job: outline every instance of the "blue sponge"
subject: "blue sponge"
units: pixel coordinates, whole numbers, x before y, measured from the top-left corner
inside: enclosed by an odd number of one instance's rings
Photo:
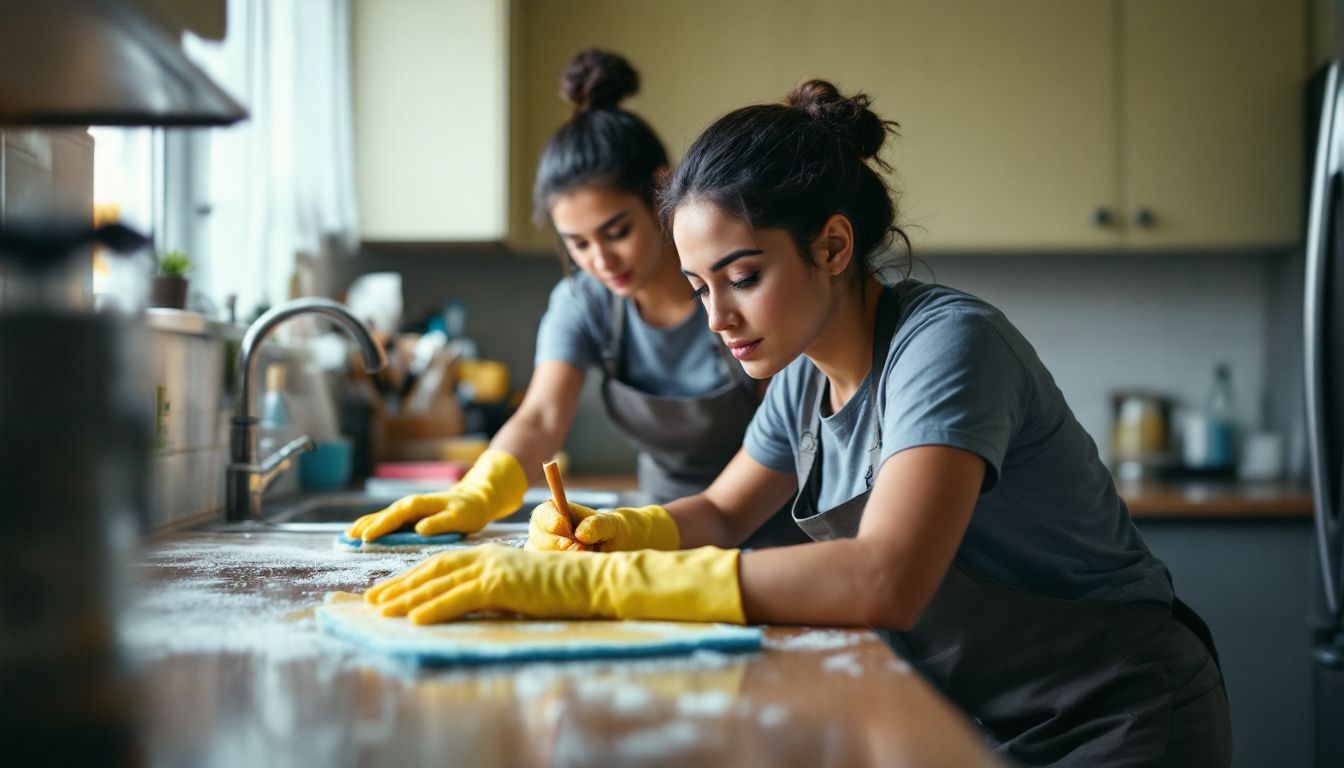
[[[371,552],[406,551],[416,551],[436,546],[441,546],[455,543],[465,538],[459,533],[450,533],[427,536],[411,531],[397,531],[367,542],[357,538],[352,538],[343,533],[336,539],[335,548],[344,551]]]

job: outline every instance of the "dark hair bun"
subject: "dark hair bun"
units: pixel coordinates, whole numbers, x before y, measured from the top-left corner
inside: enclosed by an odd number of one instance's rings
[[[560,92],[562,97],[573,104],[575,113],[598,109],[611,109],[616,107],[621,100],[638,92],[639,86],[639,74],[622,55],[595,48],[581,51],[574,56],[562,70],[560,81]]]
[[[882,147],[888,134],[895,126],[895,122],[883,120],[870,110],[871,99],[861,92],[849,97],[842,95],[834,84],[824,80],[814,79],[802,83],[794,87],[784,99],[785,106],[802,111],[825,124],[853,145],[862,159],[875,158]]]

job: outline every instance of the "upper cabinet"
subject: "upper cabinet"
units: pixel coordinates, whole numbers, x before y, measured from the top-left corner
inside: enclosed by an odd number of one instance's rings
[[[641,92],[624,105],[649,120],[676,161],[709,122],[737,106],[777,100],[808,76],[832,79],[845,91],[867,91],[880,115],[900,122],[900,133],[887,150],[902,220],[918,249],[957,251],[1256,248],[1296,244],[1301,218],[1303,91],[1308,72],[1306,3],[1274,0],[850,0],[823,4],[810,0],[457,0],[451,4],[404,0],[355,0],[356,121],[361,212],[366,240],[503,240],[526,249],[552,248],[550,235],[532,225],[531,187],[540,150],[569,109],[557,97],[559,70],[575,51],[593,45],[626,54],[642,74]]]
[[[353,5],[353,63],[356,163],[361,236],[368,241],[496,241],[504,238],[507,226],[507,163],[508,3],[501,0],[454,0],[448,3],[419,0],[357,0]]]
[[[1304,5],[1268,0],[1070,0],[1007,4],[902,0],[894,44],[883,50],[872,44],[857,46],[843,71],[846,84],[890,95],[876,104],[905,126],[895,162],[912,239],[927,248],[951,250],[1008,250],[1253,248],[1291,245],[1299,240],[1302,191],[1302,96],[1307,74]]]
[[[899,135],[886,157],[895,169],[890,180],[898,193],[899,219],[917,249],[986,250],[1101,248],[1115,245],[1115,230],[1093,222],[1098,209],[1113,207],[1118,188],[1118,108],[1114,92],[1117,47],[1111,3],[1094,0],[1035,0],[1007,3],[972,0],[905,0],[890,4],[873,2],[838,16],[826,6],[803,6],[792,46],[804,57],[794,76],[819,76],[834,80],[845,91],[864,90],[880,116],[899,122]],[[821,30],[822,46],[807,43],[811,30]]]
[[[1296,244],[1302,235],[1304,98],[1309,66],[1304,3],[1267,0],[1128,0],[1120,5],[1122,130],[1119,139],[1121,191],[1117,198],[1117,221],[1123,241],[1134,247],[1248,247]]]

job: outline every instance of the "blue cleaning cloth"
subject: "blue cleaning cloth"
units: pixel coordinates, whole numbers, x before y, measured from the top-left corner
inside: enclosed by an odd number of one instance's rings
[[[376,609],[354,595],[333,592],[317,612],[318,626],[325,632],[372,651],[415,665],[466,665],[548,660],[602,659],[687,654],[702,650],[726,652],[755,651],[761,649],[763,632],[759,627],[687,622],[590,620],[586,621],[563,621],[512,619],[458,621],[426,626],[413,625],[403,617],[387,618],[379,616]]]
[[[348,551],[382,551],[399,550],[412,551],[428,547],[446,545],[458,542],[464,538],[461,533],[451,533],[425,536],[413,531],[398,531],[378,538],[367,543],[359,539],[350,537],[342,533],[336,540],[336,549]]]

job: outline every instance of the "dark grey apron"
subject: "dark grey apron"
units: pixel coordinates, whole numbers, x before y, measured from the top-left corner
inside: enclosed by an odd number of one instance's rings
[[[1230,729],[1222,680],[1208,631],[1198,617],[1178,600],[1175,608],[1160,604],[1058,599],[1007,586],[977,574],[957,557],[936,594],[913,628],[889,637],[896,649],[982,727],[992,745],[1011,759],[1027,765],[1116,766],[1120,765],[1223,766],[1230,764]],[[794,506],[793,519],[813,539],[819,541],[856,536],[881,455],[881,382],[873,379],[870,389],[876,439],[870,448],[867,491],[829,510],[818,510],[821,471],[821,406],[827,391],[826,379],[814,367],[800,411],[799,493]],[[879,300],[871,376],[881,375],[899,318],[899,299],[890,289]]]
[[[753,383],[718,340],[729,374],[728,382],[705,395],[684,397],[651,395],[622,382],[619,375],[624,325],[624,299],[613,294],[611,309],[611,322],[603,360],[605,374],[602,389],[605,406],[612,420],[639,450],[638,471],[640,490],[652,501],[669,501],[703,491],[741,447],[746,428],[757,406]]]

